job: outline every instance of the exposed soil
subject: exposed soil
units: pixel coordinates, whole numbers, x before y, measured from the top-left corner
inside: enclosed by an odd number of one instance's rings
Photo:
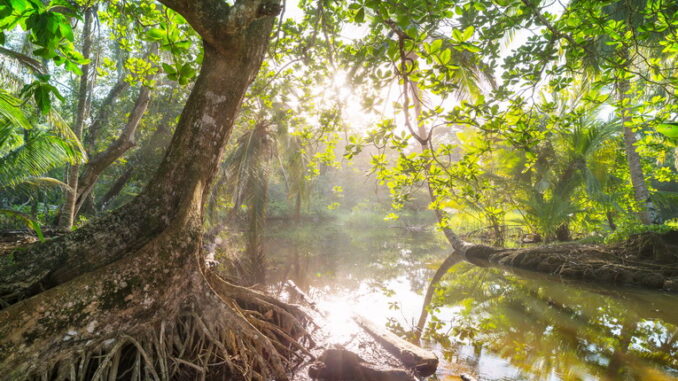
[[[678,292],[678,230],[662,234],[646,233],[633,236],[623,243],[612,245],[602,245],[564,244],[513,250],[505,249],[471,250],[466,253],[466,260],[481,266],[491,264],[518,268],[556,275],[564,278],[627,285]]]

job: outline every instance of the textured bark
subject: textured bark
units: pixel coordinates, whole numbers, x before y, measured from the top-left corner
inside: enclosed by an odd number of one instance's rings
[[[414,381],[416,380],[412,374],[402,369],[385,368],[380,366],[368,363],[356,354],[340,347],[327,349],[309,369],[309,376],[313,379],[329,381],[343,381],[347,380],[356,381]]]
[[[78,181],[76,204],[74,212],[76,216],[89,195],[92,191],[101,173],[136,144],[136,140],[135,135],[142,118],[148,107],[150,100],[150,88],[144,86],[141,89],[126,124],[118,138],[104,151],[97,154],[90,159],[82,172]]]
[[[60,287],[53,288],[42,293],[37,297],[24,300],[2,311],[0,333],[0,379],[17,379],[26,374],[40,370],[45,361],[59,361],[72,354],[69,350],[76,342],[84,343],[90,341],[94,344],[103,338],[115,336],[121,332],[133,334],[142,327],[134,327],[144,320],[151,324],[164,316],[168,316],[176,312],[184,298],[176,298],[177,294],[196,286],[196,282],[185,276],[190,267],[195,265],[195,258],[186,254],[186,250],[197,250],[199,229],[194,226],[191,234],[186,231],[167,230],[162,241],[158,240],[150,243],[128,259],[115,262],[84,275]]]
[[[161,165],[155,176],[139,197],[124,207],[105,217],[56,240],[40,244],[20,253],[15,253],[13,260],[4,262],[0,267],[0,298],[14,294],[13,298],[26,297],[112,262],[127,253],[145,245],[148,241],[168,227],[171,221],[179,214],[189,201],[201,205],[217,168],[241,101],[249,84],[254,77],[264,56],[268,35],[266,31],[266,19],[256,21],[242,34],[223,39],[220,50],[205,42],[203,66],[182,114],[169,148]],[[201,195],[197,200],[192,199],[194,194]]]
[[[427,377],[433,375],[436,371],[438,364],[438,358],[434,353],[411,343],[403,338],[360,315],[354,315],[353,320],[389,352],[401,361],[407,368],[411,370],[419,377]]]
[[[259,68],[267,47],[274,18],[257,12],[241,28],[232,30],[216,39],[205,37],[203,66],[180,119],[168,150],[157,172],[140,196],[127,205],[71,233],[0,258],[0,296],[10,303],[0,314],[0,379],[11,379],[48,368],[51,364],[91,345],[102,345],[101,339],[122,334],[134,334],[163,319],[171,319],[183,303],[196,298],[197,304],[217,300],[227,312],[232,304],[222,298],[237,299],[252,305],[259,299],[274,309],[274,302],[261,296],[248,295],[246,290],[233,287],[212,277],[208,286],[205,280],[200,257],[203,205],[243,97]],[[245,332],[258,330],[241,323],[243,313],[231,311],[227,314],[212,317],[221,322],[232,323],[233,330]],[[277,350],[260,334],[252,334],[249,338],[260,352],[272,354]],[[177,7],[192,25],[207,15],[193,12],[199,9]],[[244,2],[256,10],[265,5],[258,1]],[[280,370],[279,357],[271,356],[272,366]],[[220,2],[214,11],[223,10],[227,3]],[[205,28],[216,21],[203,18]],[[213,4],[212,0],[206,0],[194,4]],[[170,7],[176,2],[165,1]]]
[[[78,185],[79,169],[79,164],[74,164],[69,167],[67,183],[71,189],[66,191],[66,197],[59,219],[59,227],[66,229],[71,229],[73,225],[75,210]],[[73,129],[74,133],[79,139],[82,135],[84,123],[89,107],[90,75],[90,64],[86,64],[81,67],[82,73],[80,79],[78,97],[78,101]],[[92,42],[92,28],[94,13],[94,8],[88,8],[85,12],[85,21],[83,29],[83,55],[84,59],[89,59]]]
[[[670,232],[662,235],[647,233],[633,236],[623,243],[609,246],[600,245],[566,244],[525,249],[506,249],[487,251],[470,250],[466,254],[466,260],[479,265],[495,265],[521,269],[556,275],[562,278],[625,285],[630,285],[653,289],[662,289],[675,292],[678,279],[678,233]]]

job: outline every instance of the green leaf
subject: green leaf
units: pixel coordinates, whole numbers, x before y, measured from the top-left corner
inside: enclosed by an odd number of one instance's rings
[[[439,55],[439,60],[442,65],[447,65],[450,61],[451,57],[451,53],[450,49],[444,49]]]
[[[163,70],[169,75],[172,75],[177,73],[177,70],[172,66],[166,63],[162,63]]]
[[[147,35],[148,33],[149,38],[153,40],[162,40],[167,34],[165,30],[158,28],[152,28],[150,29],[149,29]]]
[[[461,37],[463,41],[467,41],[472,38],[473,35],[475,31],[475,29],[473,26],[469,26],[462,32]]]
[[[31,220],[27,222],[27,226],[33,230],[36,234],[41,242],[45,241],[45,238],[40,227],[40,225],[37,221],[33,220]]]
[[[465,43],[460,44],[460,47],[463,49],[468,51],[472,53],[477,53],[481,51],[481,48],[472,44],[464,42]]]
[[[439,51],[442,46],[443,42],[443,40],[441,39],[436,39],[438,40],[434,40],[430,45],[430,53],[433,54]]]
[[[660,133],[670,138],[674,139],[678,139],[678,122],[667,122],[669,123],[665,123],[659,124],[656,128],[656,130]]]
[[[27,227],[35,232],[38,237],[39,241],[44,241],[45,239],[41,229],[39,223],[31,218],[27,215],[23,213],[14,210],[8,209],[0,209],[0,213],[10,217],[18,219],[24,222]]]
[[[361,7],[356,14],[354,20],[358,23],[363,23],[365,19],[365,12],[364,7]]]
[[[180,76],[185,78],[189,80],[195,77],[196,71],[189,63],[185,63],[181,68],[179,74]]]

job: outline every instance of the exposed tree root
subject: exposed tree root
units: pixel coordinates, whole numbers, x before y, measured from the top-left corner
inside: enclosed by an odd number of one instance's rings
[[[548,246],[526,249],[499,249],[474,251],[468,250],[465,254],[465,258],[472,263],[480,265],[492,264],[552,274],[568,279],[592,281],[639,286],[648,288],[678,291],[678,232],[671,232],[661,235],[650,233],[633,236],[626,242],[612,246],[571,244]]]
[[[253,380],[287,379],[288,370],[296,367],[313,342],[304,327],[309,319],[302,310],[259,292],[229,283],[204,268],[200,248],[200,230],[180,227],[180,232],[170,229],[133,254],[5,308],[0,313],[0,380],[210,380],[236,379]]]
[[[307,316],[296,307],[279,302],[272,304],[265,295],[221,281],[220,289],[231,289],[231,295],[225,295],[219,292],[185,303],[175,317],[154,322],[147,325],[138,324],[132,332],[119,333],[110,337],[103,337],[94,342],[78,340],[68,349],[69,355],[31,370],[25,375],[14,374],[1,379],[50,380],[180,380],[212,380],[234,379],[255,380],[286,379],[289,370],[305,360],[299,353],[309,354],[304,345],[311,345],[310,337],[304,328]],[[246,303],[231,297],[235,295],[243,295]]]

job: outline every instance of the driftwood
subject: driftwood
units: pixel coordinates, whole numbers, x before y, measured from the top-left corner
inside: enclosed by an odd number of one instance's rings
[[[312,379],[328,381],[415,381],[415,378],[408,372],[402,369],[384,368],[367,362],[354,353],[347,350],[339,346],[336,346],[325,351],[309,369],[308,374]]]
[[[434,374],[438,365],[438,358],[433,352],[423,349],[380,327],[362,316],[357,315],[353,317],[357,324],[377,340],[381,345],[395,356],[407,367],[415,371],[419,376],[424,377]]]

